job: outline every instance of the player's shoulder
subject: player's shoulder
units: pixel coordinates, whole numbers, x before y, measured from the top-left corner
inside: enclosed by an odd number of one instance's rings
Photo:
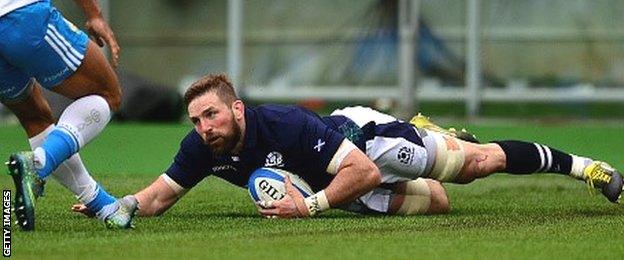
[[[184,151],[191,152],[196,152],[204,154],[206,153],[210,153],[210,150],[208,146],[204,144],[202,139],[200,135],[194,130],[196,129],[191,129],[187,134],[182,140],[180,143],[180,149]]]
[[[266,104],[254,108],[259,119],[269,124],[292,124],[304,119],[309,116],[314,114],[310,111],[298,106],[290,105],[285,105]]]

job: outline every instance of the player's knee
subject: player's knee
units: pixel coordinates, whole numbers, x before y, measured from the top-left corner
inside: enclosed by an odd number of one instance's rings
[[[119,109],[121,105],[122,95],[121,88],[120,88],[118,83],[116,83],[116,87],[112,87],[108,89],[104,95],[102,95],[109,105],[110,109],[114,112],[118,110]]]
[[[445,214],[450,212],[451,206],[445,189],[440,182],[433,180],[427,180],[427,184],[429,187],[431,193],[430,198],[430,205],[427,214]]]
[[[471,182],[476,179],[486,177],[493,173],[501,171],[505,165],[505,157],[504,153],[501,154],[498,150],[496,144],[491,144],[477,145],[471,144],[472,147],[467,147],[466,159],[461,171],[455,179],[454,183],[466,184]]]
[[[439,214],[449,213],[450,209],[450,204],[444,188],[438,181],[427,179],[416,179],[416,180],[399,183],[395,190],[396,193],[392,200],[388,211],[390,214],[401,215]]]
[[[45,115],[42,114],[38,115],[30,115],[22,117],[18,116],[18,120],[29,136],[35,135],[41,132],[54,123],[54,118],[50,115]]]

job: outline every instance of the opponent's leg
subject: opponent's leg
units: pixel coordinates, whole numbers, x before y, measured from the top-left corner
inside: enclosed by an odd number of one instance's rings
[[[121,91],[118,79],[109,63],[93,41],[88,41],[85,55],[81,65],[73,74],[51,90],[76,100],[65,109],[58,122],[57,127],[50,135],[53,139],[50,138],[34,153],[51,160],[51,165],[42,165],[45,170],[56,168],[56,162],[63,160],[85,145],[102,131],[110,119],[110,112],[118,110],[121,100]],[[132,220],[138,208],[138,203],[125,198],[111,205],[110,200],[102,199],[98,195],[92,202],[85,205],[93,207],[92,212],[98,212],[97,216],[105,221],[108,228],[127,228],[132,227]],[[98,191],[104,190],[99,186]],[[41,150],[46,151],[45,155]]]
[[[34,230],[35,224],[35,203],[37,198],[43,194],[43,181],[38,176],[34,168],[32,152],[22,152],[11,155],[7,163],[9,173],[13,178],[16,189],[14,204],[17,225],[24,231]],[[36,85],[36,81],[25,78],[22,82],[25,82],[25,89],[20,96],[13,100],[6,100],[3,102],[17,117],[29,137],[33,136],[43,131],[53,123],[53,117],[49,106],[43,97],[40,90]]]
[[[24,157],[14,161],[19,164],[16,168],[28,171],[35,171],[32,165],[36,165],[38,178],[44,178],[53,172],[60,164],[68,159],[100,132],[110,119],[111,109],[115,110],[119,107],[121,93],[116,75],[97,47],[88,37],[69,22],[55,9],[51,7],[49,2],[38,2],[15,11],[5,16],[14,19],[12,26],[14,31],[23,31],[23,34],[12,34],[12,38],[6,39],[9,44],[3,45],[3,56],[22,74],[33,76],[45,87],[76,100],[64,112],[55,128],[35,151],[34,155],[30,152],[15,153],[12,157]],[[29,125],[25,125],[29,136],[33,136],[45,129],[51,121],[41,126],[36,126],[38,130],[31,130]],[[29,117],[29,106],[20,110],[21,120]]]
[[[121,94],[117,78],[109,64],[93,42],[89,41],[86,53],[81,66],[68,78],[52,90],[67,97],[76,99],[63,112],[55,128],[40,148],[35,149],[35,155],[41,164],[39,172],[40,177],[44,178],[52,172],[61,163],[75,153],[84,146],[102,131],[110,119],[111,111],[118,108]]]
[[[112,196],[94,180],[85,167],[78,152],[66,160],[52,173],[52,177],[58,181],[75,195],[81,203],[87,206],[91,211],[96,213],[96,215],[99,219],[103,220],[117,209],[116,198]],[[53,130],[54,126],[50,125],[46,130],[28,139],[32,149],[39,148],[46,138]]]
[[[121,93],[117,77],[95,43],[89,41],[84,59],[77,71],[52,90],[65,96],[77,99],[65,109],[60,118],[56,127],[41,146],[35,150],[36,161],[42,162],[39,169],[39,175],[44,176],[58,167],[59,163],[68,159],[102,131],[110,119],[111,111],[117,110],[120,104]],[[95,198],[86,204],[99,218],[104,220],[109,228],[127,228],[131,226],[131,221],[138,207],[136,203],[127,203],[114,201],[98,184],[95,188]],[[83,196],[87,201],[89,196]]]
[[[82,162],[78,154],[75,154],[59,166],[52,176],[76,195],[81,203],[85,204],[91,211],[96,212],[98,216],[102,219],[111,214],[118,207],[115,203],[115,198],[110,195],[99,185],[95,181],[89,174]],[[23,101],[16,103],[8,103],[6,104],[15,114],[26,131],[29,138],[29,142],[32,149],[39,147],[54,128],[52,114],[49,106],[47,102],[43,97],[40,87],[35,84],[30,87],[31,93]],[[31,216],[29,216],[15,212],[22,217],[18,217],[18,222],[23,223],[28,218],[32,219],[26,223],[34,223],[34,198],[31,198],[33,207]],[[30,167],[36,186],[32,186],[34,190],[40,190],[42,189],[40,180],[36,174],[34,169]],[[16,205],[16,209],[22,207]],[[35,197],[40,194],[34,193]]]

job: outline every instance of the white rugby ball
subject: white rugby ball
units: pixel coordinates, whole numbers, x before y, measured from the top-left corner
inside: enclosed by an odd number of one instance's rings
[[[305,198],[313,194],[311,187],[302,179],[298,176],[284,170],[264,167],[256,169],[251,175],[248,181],[248,189],[251,196],[255,202],[264,201],[273,201],[282,199],[286,194],[285,184],[284,180],[285,176],[289,176],[292,183],[303,195]]]

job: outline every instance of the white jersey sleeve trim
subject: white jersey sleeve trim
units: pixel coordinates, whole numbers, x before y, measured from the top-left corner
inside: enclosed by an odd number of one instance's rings
[[[12,11],[27,5],[40,1],[41,0],[0,0],[0,17]]]
[[[337,173],[340,166],[345,157],[354,149],[358,149],[352,142],[345,138],[332,158],[332,159],[327,167],[326,171],[331,174],[334,175]]]
[[[180,185],[171,178],[165,173],[164,173],[161,175],[170,188],[175,192],[178,198],[180,198],[187,193],[189,189],[186,189]]]

